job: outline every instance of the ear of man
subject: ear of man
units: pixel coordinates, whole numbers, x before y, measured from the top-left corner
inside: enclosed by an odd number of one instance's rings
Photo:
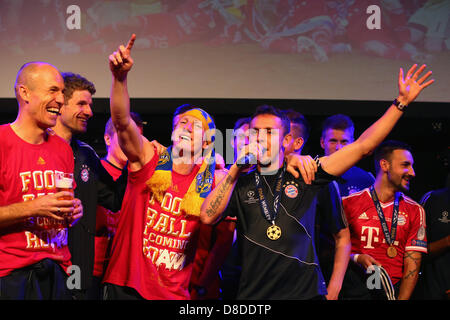
[[[383,172],[387,172],[389,170],[390,166],[390,165],[389,161],[385,159],[381,159],[379,162],[380,168]]]
[[[291,133],[289,133],[284,136],[282,144],[284,148],[287,148],[291,142],[293,138]]]
[[[303,145],[304,141],[302,137],[297,137],[294,142],[294,149],[295,151],[300,150]]]
[[[20,100],[24,101],[25,103],[29,103],[30,97],[30,92],[29,88],[24,85],[20,84],[22,85],[18,85],[17,91],[18,97],[19,95]]]
[[[109,147],[111,144],[111,139],[109,135],[105,134],[104,137],[105,145],[107,145]]]

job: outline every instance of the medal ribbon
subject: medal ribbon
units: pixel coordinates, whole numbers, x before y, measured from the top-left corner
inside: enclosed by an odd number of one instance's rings
[[[370,192],[380,220],[381,225],[386,241],[391,247],[395,241],[396,235],[398,218],[400,193],[396,191],[394,202],[392,218],[391,228],[390,232],[380,203],[376,194],[373,184],[370,188]]]
[[[276,183],[274,193],[273,207],[269,206],[265,197],[262,186],[261,177],[260,173],[256,169],[255,174],[255,183],[259,200],[261,211],[266,220],[271,221],[273,224],[278,212],[279,207],[279,203],[281,199],[282,180],[286,169],[286,163],[284,163],[283,167],[278,174],[276,178]]]

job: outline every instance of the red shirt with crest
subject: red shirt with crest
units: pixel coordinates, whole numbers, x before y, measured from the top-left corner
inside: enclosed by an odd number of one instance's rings
[[[368,254],[381,263],[391,278],[393,284],[397,283],[402,277],[403,273],[403,259],[406,251],[415,251],[427,253],[427,243],[425,229],[425,213],[423,208],[417,203],[410,198],[402,194],[399,203],[399,213],[397,227],[397,231],[394,246],[397,251],[397,255],[393,258],[387,257],[387,250],[389,246],[385,239],[377,211],[370,194],[369,187],[363,190],[342,198],[343,204],[351,235],[352,254]],[[386,203],[380,202],[389,230],[391,230],[393,207],[393,201]]]

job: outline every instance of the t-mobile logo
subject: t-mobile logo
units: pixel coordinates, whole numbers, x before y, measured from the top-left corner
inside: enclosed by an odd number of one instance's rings
[[[376,227],[363,226],[362,228],[361,235],[361,240],[362,242],[366,242],[366,244],[363,248],[370,249],[374,249],[373,243],[379,241],[379,236],[378,238],[379,233],[379,229],[380,228]]]

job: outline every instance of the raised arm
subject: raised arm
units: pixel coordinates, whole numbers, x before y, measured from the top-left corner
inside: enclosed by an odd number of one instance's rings
[[[116,130],[120,147],[129,160],[130,166],[133,171],[138,170],[144,165],[153,157],[154,149],[150,146],[148,141],[141,135],[139,129],[130,116],[130,102],[127,85],[127,76],[132,67],[134,62],[131,56],[131,50],[134,44],[136,37],[133,33],[126,47],[121,44],[117,50],[109,56],[109,66],[112,73],[112,84],[110,96],[110,110],[113,123]]]
[[[386,137],[390,132],[403,113],[397,106],[393,103],[383,116],[368,128],[357,140],[334,153],[328,156],[322,157],[320,160],[323,169],[330,174],[339,176],[341,175],[363,158],[371,153]],[[415,100],[422,90],[432,84],[434,80],[425,81],[433,73],[429,71],[419,79],[419,77],[426,67],[424,64],[416,71],[417,65],[414,65],[407,73],[404,79],[403,69],[400,68],[398,79],[399,94],[396,100],[403,105],[408,105]]]

